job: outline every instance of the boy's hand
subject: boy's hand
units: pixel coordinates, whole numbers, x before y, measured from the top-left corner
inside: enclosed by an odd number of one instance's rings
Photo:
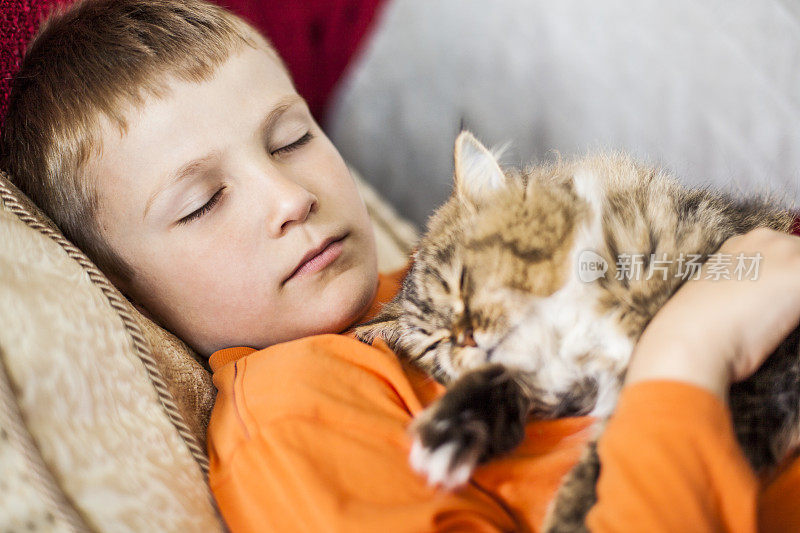
[[[686,282],[654,317],[643,333],[634,350],[633,357],[626,379],[626,384],[655,379],[672,379],[704,387],[725,400],[730,383],[750,377],[800,322],[800,238],[765,228],[758,228],[746,234],[728,239],[718,252],[735,256],[741,252],[747,257],[762,254],[757,280],[747,279],[715,280],[705,279],[709,263],[704,264],[699,279]]]

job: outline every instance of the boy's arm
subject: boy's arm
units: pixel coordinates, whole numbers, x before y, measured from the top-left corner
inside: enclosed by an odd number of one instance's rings
[[[642,381],[626,388],[620,398],[620,403],[598,444],[598,452],[602,467],[597,489],[598,501],[589,513],[588,522],[591,532],[649,531],[653,533],[683,531],[756,533],[758,482],[735,441],[728,410],[716,396],[696,386],[675,381]]]
[[[780,531],[795,532],[800,531],[800,480],[800,456],[795,455],[793,459],[780,473],[762,492],[759,499],[759,532],[776,532]]]
[[[800,492],[800,464],[796,463],[778,479],[782,492],[769,487],[759,505],[759,486],[734,437],[725,395],[731,382],[747,378],[800,322],[800,239],[769,230],[758,230],[727,241],[720,250],[727,253],[763,253],[762,269],[758,281],[710,281],[703,279],[688,282],[656,315],[637,345],[617,410],[600,441],[598,450],[602,466],[598,487],[598,501],[588,517],[592,531],[757,531],[757,524],[779,526],[779,531],[798,524],[800,516],[789,498]]]
[[[716,396],[698,387],[674,381],[647,381],[630,386],[622,394],[618,408],[599,444],[602,472],[598,485],[598,502],[589,514],[588,523],[592,532],[632,531],[665,532],[679,531],[800,532],[800,459],[796,458],[781,469],[781,473],[762,490],[740,450],[733,433],[728,410]]]

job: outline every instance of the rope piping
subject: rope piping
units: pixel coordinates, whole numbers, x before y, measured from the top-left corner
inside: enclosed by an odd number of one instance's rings
[[[102,273],[83,252],[66,239],[61,233],[44,223],[18,201],[17,195],[22,193],[11,189],[7,174],[0,170],[0,195],[6,207],[29,227],[52,239],[74,260],[87,272],[91,281],[100,288],[121,320],[131,340],[134,351],[143,365],[158,396],[161,405],[168,418],[179,434],[202,472],[204,480],[208,482],[209,461],[205,451],[186,424],[173,399],[157,367],[149,346],[138,324],[129,311],[129,305]],[[212,504],[216,509],[215,502],[209,493]]]

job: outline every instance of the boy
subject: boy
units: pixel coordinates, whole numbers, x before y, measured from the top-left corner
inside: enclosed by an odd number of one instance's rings
[[[377,278],[374,241],[367,215],[343,162],[296,93],[282,63],[266,41],[243,22],[223,10],[196,0],[106,0],[85,2],[49,22],[30,49],[17,81],[2,135],[2,164],[21,186],[142,310],[209,358],[218,395],[208,432],[211,488],[232,531],[524,531],[537,529],[559,480],[576,461],[592,420],[585,418],[530,423],[525,443],[511,455],[479,468],[468,485],[453,494],[435,490],[407,467],[408,441],[404,432],[412,417],[443,392],[439,386],[402,364],[381,342],[369,347],[339,332],[374,312],[397,288],[398,276]],[[793,464],[759,496],[759,485],[737,448],[723,400],[729,381],[747,376],[800,319],[800,240],[765,229],[726,242],[723,252],[760,250],[765,260],[760,282],[690,282],[664,308],[642,337],[617,411],[600,446],[604,470],[590,524],[596,531],[755,531],[758,525],[800,527],[800,515],[793,507],[800,486],[800,466]]]

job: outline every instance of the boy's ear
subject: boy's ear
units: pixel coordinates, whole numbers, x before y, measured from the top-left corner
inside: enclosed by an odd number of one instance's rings
[[[474,202],[478,202],[487,194],[502,187],[506,181],[506,177],[499,165],[496,156],[489,150],[468,131],[462,131],[455,141],[454,158],[455,165],[454,182],[454,192],[464,199]]]

